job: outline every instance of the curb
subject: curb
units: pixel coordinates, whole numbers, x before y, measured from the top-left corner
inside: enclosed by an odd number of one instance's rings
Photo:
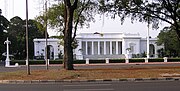
[[[41,83],[42,84],[44,83],[49,84],[53,84],[67,82],[71,82],[69,83],[76,82],[131,82],[146,81],[180,81],[180,77],[170,77],[168,78],[128,78],[112,79],[103,79],[87,80],[0,80],[0,84],[37,84]]]

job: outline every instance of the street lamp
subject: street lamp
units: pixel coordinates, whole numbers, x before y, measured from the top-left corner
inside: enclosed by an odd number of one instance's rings
[[[27,70],[27,74],[30,75],[30,71],[29,60],[29,56],[28,43],[28,0],[26,0],[26,56]]]

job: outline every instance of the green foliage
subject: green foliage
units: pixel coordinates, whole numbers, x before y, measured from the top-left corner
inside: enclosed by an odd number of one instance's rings
[[[129,59],[129,62],[132,63],[141,62],[145,62],[145,59]]]
[[[75,60],[74,59],[73,64],[85,64],[86,62],[86,60]]]
[[[180,40],[180,22],[179,24],[180,18],[180,0],[100,0],[100,11],[102,11],[102,13],[106,12],[114,18],[118,15],[121,18],[122,24],[126,17],[130,17],[132,21],[137,20],[138,20],[141,22],[146,22],[153,25],[151,26],[156,29],[159,28],[158,26],[161,21],[167,22],[168,23],[172,26],[175,27],[175,30],[178,35],[178,36]]]
[[[89,63],[105,63],[105,60],[89,60]]]
[[[164,53],[165,53],[164,56],[171,57],[175,57],[180,56],[180,40],[179,42],[177,35],[176,37],[176,33],[174,29],[172,28],[174,27],[166,27],[159,33],[158,37],[158,41],[157,44],[160,45],[164,44],[163,45],[165,46]]]
[[[48,8],[47,12],[45,12],[41,15],[36,18],[42,25],[44,25],[46,21],[46,17],[44,16],[47,16],[47,22],[50,27],[50,28],[58,30],[60,32],[62,32],[64,29],[65,28],[64,23],[65,22],[64,17],[65,7],[63,2],[61,2],[57,4],[53,4],[50,8]],[[78,27],[83,27],[85,25],[89,26],[89,22],[91,21],[94,21],[94,17],[92,17],[96,15],[95,14],[94,12],[98,9],[94,7],[96,6],[94,2],[91,2],[91,0],[85,0],[83,1],[79,1],[78,4],[77,9],[75,10],[73,19],[74,24],[73,28],[74,27],[73,31],[75,31],[75,25],[78,21]]]
[[[35,65],[44,64],[45,65],[46,64],[45,60],[30,60],[29,63],[31,65]],[[17,63],[20,65],[25,65],[26,63],[26,61],[24,60],[12,60],[14,61],[10,61],[11,66],[12,65],[16,65],[14,64]],[[62,64],[64,62],[61,60],[52,60],[54,61],[50,60],[49,63],[52,64]]]
[[[11,41],[10,49],[10,53],[14,55],[15,59],[25,59],[26,57],[25,38],[26,40],[25,25],[25,20],[23,20],[19,17],[17,16],[10,19],[10,23],[8,31],[9,40]],[[29,26],[28,28],[29,32],[28,30],[29,44],[29,57],[32,59],[34,55],[34,44],[33,39],[38,38],[44,38],[44,31],[38,29],[37,25],[37,21],[33,20],[29,20],[28,22]]]
[[[64,68],[70,70],[74,69],[73,68],[73,64],[72,66],[73,60],[73,47],[77,47],[73,45],[75,45],[75,41],[76,33],[78,27],[81,27],[86,24],[85,23],[86,21],[90,22],[89,21],[93,20],[93,16],[92,18],[91,16],[95,15],[93,11],[94,11],[95,8],[91,7],[91,5],[94,6],[92,0],[65,0],[63,1],[65,2],[61,1],[56,5],[53,5],[45,12],[41,16],[37,17],[37,20],[42,24],[46,24],[48,23],[51,28],[56,28],[59,30],[57,31],[63,32],[64,40]],[[90,16],[90,19],[89,17]]]
[[[2,12],[0,8],[0,61],[2,58],[2,53],[6,51],[5,48],[6,50],[5,44],[4,46],[4,41],[5,41],[7,37],[7,33],[4,32],[5,30],[6,32],[9,25],[9,21],[2,15],[1,14]]]
[[[45,60],[30,60],[30,64],[33,65],[44,64],[45,66]],[[112,63],[125,63],[125,59],[109,59],[109,62]],[[129,59],[129,62],[132,63],[144,63],[145,61],[145,59]],[[20,65],[24,65],[26,64],[25,60],[13,60],[12,62],[11,60],[11,65],[15,65],[13,64],[18,63]],[[162,58],[157,58],[153,59],[148,59],[148,62],[164,62],[164,59]],[[105,63],[105,60],[101,59],[103,60],[90,60],[88,61],[92,64],[102,63]],[[50,64],[63,64],[63,60],[50,60]],[[74,59],[73,64],[85,64],[86,62],[86,60],[75,60]],[[168,60],[167,58],[168,62],[180,62],[180,58],[168,58]]]
[[[167,61],[170,62],[180,62],[180,58],[168,58]]]
[[[164,59],[162,58],[158,58],[154,59],[148,59],[148,62],[164,62]]]
[[[125,59],[109,59],[109,63],[125,63]]]

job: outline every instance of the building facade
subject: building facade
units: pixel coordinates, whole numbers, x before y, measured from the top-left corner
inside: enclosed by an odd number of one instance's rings
[[[122,58],[143,57],[139,55],[143,55],[142,54],[146,55],[147,47],[147,40],[146,38],[142,38],[139,34],[133,34],[127,33],[129,34],[121,33],[102,33],[104,34],[96,33],[79,33],[81,34],[77,34],[76,38],[78,45],[76,49],[74,49],[74,57],[77,59],[87,59],[85,58],[94,59],[103,59],[107,58],[114,59]],[[60,45],[60,40],[56,39],[48,39],[48,46],[50,46],[50,51],[48,55],[50,55],[51,59],[57,59],[59,54],[63,53],[63,46]],[[45,39],[34,39],[34,44],[35,48],[34,55],[37,56],[44,56],[45,54]],[[159,46],[156,44],[157,40],[156,38],[150,38],[150,44],[149,42],[150,48],[150,57],[152,57],[157,58],[158,56],[157,50],[163,48],[163,46]]]
[[[78,34],[76,39],[77,39],[79,45],[75,50],[76,59],[87,59],[85,58],[94,59],[103,59],[108,58],[112,59],[123,58],[130,57],[128,58],[137,57],[143,54],[143,53],[146,54],[147,48],[147,40],[146,38],[142,38],[139,34],[133,34],[127,33],[129,34],[119,33],[102,33],[104,34],[96,33],[80,33],[82,34]],[[150,44],[149,42],[150,48],[150,57],[152,57],[157,58],[158,56],[157,50],[162,48],[164,46],[157,46],[157,43],[156,45],[157,39],[155,38],[150,38]]]
[[[48,52],[47,50],[48,58],[49,59],[54,59],[52,60],[59,59],[59,53],[60,55],[63,51],[63,48],[60,44],[60,40],[55,38],[51,38],[53,39],[47,39],[47,48]],[[34,41],[34,55],[35,59],[45,59],[45,55],[46,51],[45,53],[46,45],[46,39],[36,39],[32,40]]]

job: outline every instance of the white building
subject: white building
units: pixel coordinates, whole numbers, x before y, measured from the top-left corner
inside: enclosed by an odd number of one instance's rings
[[[137,55],[139,55],[143,53],[146,53],[147,47],[147,42],[146,38],[140,38],[142,37],[138,34],[132,34],[114,33],[105,33],[101,34],[97,33],[80,33],[79,35],[78,33],[76,38],[78,42],[78,46],[74,51],[74,55],[76,59],[87,59],[85,58],[94,59],[100,59],[111,58],[115,59],[120,58],[125,58],[125,55],[127,58],[127,53],[130,58],[132,57],[132,54]],[[54,59],[55,59],[59,56],[57,56],[60,51],[63,53],[63,51],[62,46],[60,49],[59,40],[57,39],[49,39],[48,44],[48,46],[51,46],[51,53],[54,53],[51,55],[54,55]],[[35,51],[35,56],[42,55],[44,55],[45,52],[41,50],[45,50],[45,39],[34,39]],[[157,50],[161,48],[163,47],[161,46],[157,46],[156,41],[158,40],[154,38],[150,38],[150,57],[157,57]]]
[[[132,54],[139,55],[143,53],[146,53],[147,47],[147,39],[145,38],[140,38],[142,37],[138,34],[132,34],[114,33],[102,33],[104,34],[96,33],[80,33],[82,34],[78,34],[76,39],[77,39],[79,45],[75,50],[75,54],[77,59],[87,59],[85,58],[93,59],[115,58],[125,58],[126,53],[131,59],[132,55]],[[157,57],[157,50],[161,48],[163,47],[161,46],[157,46],[156,41],[158,40],[154,38],[150,38],[150,57]]]
[[[48,48],[47,46],[48,52],[47,54],[49,55],[49,59],[54,59],[54,60],[59,58],[59,56],[58,55],[63,52],[63,48],[64,47],[60,46],[60,40],[58,39],[53,38],[51,39],[47,39],[47,44]],[[36,39],[32,40],[34,41],[34,55],[36,58],[37,59],[45,59],[45,53],[46,39]]]

